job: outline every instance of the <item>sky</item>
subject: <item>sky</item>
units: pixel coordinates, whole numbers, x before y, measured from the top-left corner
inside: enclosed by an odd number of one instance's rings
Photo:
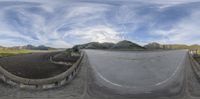
[[[0,0],[0,45],[5,46],[12,46],[32,44],[33,45],[44,45],[52,47],[60,48],[64,48],[71,47],[74,45],[79,44],[90,42],[111,42],[115,43],[122,40],[126,39],[139,44],[144,45],[151,42],[158,42],[164,44],[200,44],[200,0],[4,0],[6,1]]]

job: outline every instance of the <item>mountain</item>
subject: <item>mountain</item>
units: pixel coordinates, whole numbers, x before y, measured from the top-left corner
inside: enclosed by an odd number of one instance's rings
[[[56,48],[53,48],[42,45],[38,46],[34,46],[29,44],[30,45],[20,46],[11,47],[11,49],[21,49],[34,50],[51,50]]]
[[[139,45],[126,40],[122,41],[121,41],[115,44],[114,43],[106,42],[104,43],[92,42],[80,45],[76,45],[72,48],[75,50],[82,49],[121,49],[119,50],[123,49],[128,50],[128,49],[135,50],[139,50],[144,49],[143,47]]]
[[[47,50],[51,49],[51,47],[47,47],[43,45],[39,45],[41,46],[36,47],[36,49],[41,50]]]
[[[43,45],[35,46],[31,45],[27,45],[22,47],[23,49],[36,50],[51,50],[56,48],[54,48],[48,47]]]
[[[104,42],[106,43],[102,43],[102,45],[105,49],[109,49],[113,47],[115,44],[114,43]]]
[[[164,48],[163,45],[160,44],[156,42],[151,42],[153,43],[150,43],[144,46],[145,48],[150,49],[163,49]]]
[[[36,49],[36,47],[32,45],[26,45],[24,46],[19,46],[20,49],[27,49],[31,50],[32,49]]]
[[[106,49],[108,45],[99,43],[97,42],[92,42],[88,43],[80,45],[76,45],[72,48],[75,49]]]
[[[111,49],[128,49],[141,50],[145,48],[135,43],[134,43],[130,41],[124,40],[122,41],[121,41],[114,45]]]
[[[145,48],[150,49],[188,49],[193,50],[200,49],[200,45],[192,45],[188,46],[190,45],[180,44],[161,44],[154,42],[152,43],[150,43],[144,46]]]

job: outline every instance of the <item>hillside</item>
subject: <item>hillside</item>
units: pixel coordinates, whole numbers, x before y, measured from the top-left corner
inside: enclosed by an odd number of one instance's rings
[[[150,43],[144,46],[145,48],[150,49],[185,49],[196,50],[200,50],[200,45],[192,45],[178,44],[161,44],[154,42],[152,43]]]
[[[114,49],[119,50],[141,50],[145,49],[141,46],[137,44],[130,41],[124,40],[125,41],[121,41],[115,44],[113,43],[107,42],[103,43],[93,42],[88,43],[79,45],[75,45],[73,48],[74,50],[83,49],[111,49],[116,50]]]
[[[22,49],[22,50],[9,49],[5,48],[0,48],[0,59],[1,57],[14,56],[20,54],[26,54],[31,53],[31,51]]]
[[[11,49],[21,49],[34,50],[52,50],[56,48],[53,48],[42,45],[38,46],[29,45],[26,45],[24,46],[19,46],[11,47]]]
[[[144,49],[145,48],[137,44],[130,41],[124,40],[122,41],[121,41],[114,45],[111,49],[127,49],[140,50]]]

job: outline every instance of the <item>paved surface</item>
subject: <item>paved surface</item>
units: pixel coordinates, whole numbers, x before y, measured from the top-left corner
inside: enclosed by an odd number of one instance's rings
[[[75,79],[69,84],[60,88],[53,89],[49,90],[38,91],[32,90],[23,90],[14,88],[2,82],[0,84],[0,99],[26,98],[37,99],[44,99],[48,98],[53,99],[108,99],[199,99],[200,95],[200,84],[196,78],[191,68],[190,61],[187,54],[187,51],[184,50],[170,51],[150,52],[112,51],[88,50],[85,50],[87,56],[85,56],[81,64],[81,69],[79,73]]]
[[[47,52],[45,53],[39,53],[27,54],[14,56],[10,57],[0,58],[0,64],[3,68],[16,75],[21,77],[34,79],[38,79],[51,77],[59,74],[67,70],[70,66],[63,65],[57,64],[53,64],[55,63],[50,62],[50,56],[53,56],[57,54],[59,52]]]
[[[185,61],[186,53],[186,51],[179,51],[157,52],[123,52],[125,53],[117,52],[105,51],[87,50],[86,52],[93,70],[95,71],[95,78],[99,84],[109,88],[117,91],[122,94],[123,93],[127,94],[145,92],[145,93],[149,93],[154,90],[158,90],[163,88],[167,86],[170,88],[170,85],[173,86],[173,83],[177,83],[181,85],[183,78],[183,73],[185,72],[180,72],[186,67],[182,66],[182,62]],[[181,89],[177,88],[177,91]]]

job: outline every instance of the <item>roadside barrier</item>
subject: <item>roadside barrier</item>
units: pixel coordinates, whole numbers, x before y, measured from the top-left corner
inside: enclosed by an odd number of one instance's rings
[[[194,53],[193,55],[190,51],[189,53],[190,63],[191,63],[192,69],[194,72],[194,73],[200,83],[200,65],[193,57]]]
[[[47,89],[57,87],[65,84],[70,82],[77,74],[80,69],[80,64],[84,55],[84,52],[81,52],[81,54],[79,58],[69,69],[62,73],[58,75],[52,77],[41,79],[30,79],[17,76],[11,73],[6,70],[1,66],[0,67],[0,79],[1,79],[5,82],[11,85],[22,88],[35,89]]]

